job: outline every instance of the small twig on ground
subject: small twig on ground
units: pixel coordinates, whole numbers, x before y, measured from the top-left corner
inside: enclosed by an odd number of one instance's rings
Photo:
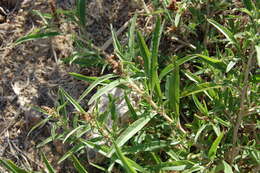
[[[53,56],[56,63],[57,64],[58,63],[58,59],[57,54],[54,48],[52,41],[54,39],[50,38],[50,45]]]
[[[150,14],[150,12],[144,0],[138,0],[141,1],[142,5],[145,10],[146,13],[149,14]]]
[[[28,160],[32,162],[36,165],[40,167],[42,169],[46,168],[40,163],[31,158],[26,154],[17,146],[13,143],[10,143],[13,145],[14,149],[16,149],[20,154],[21,155],[22,155],[24,159],[27,163],[28,164],[30,165],[28,161]]]

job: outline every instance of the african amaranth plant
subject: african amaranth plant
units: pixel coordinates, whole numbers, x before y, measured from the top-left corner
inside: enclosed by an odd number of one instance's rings
[[[90,84],[78,99],[74,99],[62,88],[59,92],[59,104],[55,110],[51,111],[42,110],[45,114],[49,115],[47,119],[43,120],[42,124],[51,119],[57,120],[53,125],[52,136],[43,141],[39,146],[58,140],[71,147],[60,160],[60,162],[70,158],[79,172],[87,172],[83,165],[85,156],[92,148],[97,153],[104,156],[102,164],[88,160],[88,163],[104,172],[113,172],[114,170],[133,173],[138,172],[146,173],[155,172],[161,173],[168,172],[258,172],[260,168],[260,135],[260,123],[259,119],[260,105],[259,93],[260,41],[259,30],[260,26],[259,1],[243,0],[243,2],[186,0],[180,2],[163,0],[161,4],[157,1],[152,1],[155,10],[147,15],[155,22],[152,33],[143,33],[140,29],[137,20],[140,16],[136,15],[132,18],[127,37],[129,42],[122,44],[111,27],[114,47],[114,54],[103,59],[108,66],[108,71],[115,72],[96,77],[72,73],[71,75]],[[122,90],[128,113],[126,114],[128,121],[122,124],[116,97],[109,93],[109,102],[102,112],[98,101],[115,88]],[[10,161],[1,161],[9,170],[17,170]],[[87,110],[85,105],[80,102],[90,95],[87,105],[93,105],[91,111]],[[133,105],[131,94],[136,94],[138,105]],[[165,44],[167,39],[180,46],[175,49],[170,44]],[[69,113],[67,107],[69,103],[73,105],[76,111]],[[85,24],[83,12],[78,13],[81,19],[81,26]],[[98,135],[90,138],[88,134],[95,131]],[[58,133],[57,129],[62,129],[62,133]]]

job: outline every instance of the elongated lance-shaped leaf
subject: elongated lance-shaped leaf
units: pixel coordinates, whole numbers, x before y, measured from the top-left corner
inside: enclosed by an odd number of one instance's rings
[[[138,42],[141,54],[142,58],[143,56],[144,64],[144,68],[146,76],[148,79],[149,81],[150,79],[150,75],[151,61],[150,59],[151,53],[148,48],[143,37],[139,31],[137,33]]]
[[[59,105],[57,109],[57,112],[62,115],[65,121],[66,121],[68,120],[67,115],[67,108],[66,110],[67,102],[65,101],[65,97],[59,88],[58,93],[58,101]]]
[[[160,18],[157,18],[155,29],[153,32],[152,43],[152,48],[151,53],[152,51],[151,58],[151,78],[151,82],[150,80],[151,86],[151,92],[153,92],[155,86],[156,91],[158,96],[161,97],[162,93],[161,95],[160,83],[158,75],[158,56],[160,40],[162,34],[163,26],[165,24],[162,24]]]
[[[250,11],[252,11],[256,9],[255,5],[252,0],[243,0],[243,2],[246,8]]]
[[[47,172],[50,173],[56,173],[56,172],[52,166],[47,159],[44,153],[41,153],[42,157],[42,158],[47,169]]]
[[[28,136],[36,129],[41,126],[42,126],[46,123],[51,119],[52,115],[49,115],[48,117],[42,120],[31,128],[27,135]]]
[[[225,36],[231,43],[235,45],[238,50],[240,50],[240,47],[238,42],[235,38],[233,33],[225,27],[220,24],[217,22],[211,19],[208,19],[208,22],[218,29],[221,33],[225,35]]]
[[[222,160],[222,161],[224,168],[224,173],[233,173],[232,167],[224,160]]]
[[[76,156],[72,155],[71,158],[73,162],[74,166],[78,172],[79,173],[89,173],[87,171],[77,158]]]
[[[60,88],[61,91],[70,103],[74,106],[76,110],[82,113],[85,113],[85,111],[76,100],[75,100],[62,88]]]
[[[161,80],[174,69],[175,65],[172,63],[170,64],[164,68],[161,72],[159,76],[160,81]],[[193,59],[197,57],[198,56],[190,55],[182,58],[178,58],[176,61],[176,65],[180,66],[181,65],[188,61]]]
[[[194,141],[196,143],[199,137],[202,132],[208,125],[209,124],[205,124],[201,126],[198,130],[195,136]]]
[[[78,102],[82,101],[94,88],[99,85],[106,81],[107,81],[112,78],[116,77],[116,76],[112,74],[107,74],[109,75],[106,75],[99,77],[84,91],[81,95],[78,100]],[[73,73],[75,74],[70,74],[73,76],[77,78],[81,78],[79,79],[83,80],[87,81],[88,79],[88,77],[83,75],[77,74]]]
[[[6,168],[13,173],[31,173],[30,171],[26,171],[26,170],[20,168],[11,161],[9,160],[0,159],[0,163]]]
[[[182,92],[180,97],[182,98],[190,95],[206,91],[212,89],[224,87],[224,85],[222,84],[218,84],[207,82],[199,84],[194,85],[194,84],[191,86],[187,88]]]
[[[127,83],[127,81],[123,79],[119,79],[117,80],[116,80],[112,82],[109,84],[108,84],[97,91],[91,98],[88,103],[90,105],[101,96],[106,93],[107,93],[112,89],[122,84]]]
[[[218,147],[224,135],[223,131],[215,140],[211,146],[208,153],[208,158],[209,156],[210,160],[214,160],[214,158],[215,158]]]
[[[162,170],[165,171],[177,171],[182,172],[187,169],[189,169],[196,164],[192,162],[187,160],[177,160],[179,161],[165,162],[158,164],[156,164],[150,167],[150,169],[154,170],[155,172],[162,171]]]
[[[136,120],[137,118],[138,117],[136,112],[131,103],[131,102],[126,93],[125,94],[124,98],[128,107],[130,115],[132,118],[132,119]]]
[[[179,67],[176,63],[176,58],[174,58],[174,62],[175,67],[173,71],[170,76],[169,81],[168,91],[169,107],[172,111],[174,111],[178,119],[179,115],[179,111],[180,95],[180,82]]]
[[[58,164],[59,164],[65,160],[70,157],[75,153],[85,148],[87,146],[83,143],[80,143],[78,144],[68,151],[59,159]]]
[[[185,57],[177,59],[176,64],[176,65],[180,66],[180,65],[184,64],[184,63],[196,58],[199,58],[208,64],[222,71],[225,71],[226,69],[226,64],[220,60],[209,57],[205,55],[200,54],[196,54],[194,55],[189,55]],[[173,63],[171,63],[162,70],[159,76],[160,81],[161,80],[175,68],[173,67],[175,67]]]
[[[141,118],[137,120],[133,123],[126,129],[125,130],[116,140],[115,142],[119,148],[120,147],[122,146],[130,139],[146,125],[155,115],[156,114],[152,114],[150,115],[144,116]],[[109,152],[108,156],[112,156],[112,154],[113,154],[115,150],[113,149]]]
[[[106,157],[110,158],[112,158],[108,156],[109,148],[95,144],[92,142],[85,140],[81,138],[80,141],[82,143],[88,147],[92,149],[95,149],[97,152]],[[136,170],[143,173],[148,173],[148,172],[134,161],[128,158],[126,158],[127,160],[132,166]],[[114,161],[116,162],[123,166],[123,164],[121,160],[118,159]]]
[[[72,72],[70,73],[68,73],[77,79],[79,80],[83,80],[83,81],[91,83],[96,81],[96,80],[104,78],[108,76],[116,77],[115,75],[111,74],[106,75],[98,77],[92,76],[87,76],[80,74]],[[110,80],[106,80],[105,82],[104,80],[104,83],[108,83],[112,82]]]
[[[71,136],[79,130],[85,127],[85,125],[81,125],[75,128],[67,134],[63,141],[64,144],[70,136]]]
[[[148,151],[152,151],[162,149],[167,147],[176,145],[180,143],[180,141],[169,141],[157,140],[155,141],[150,141],[146,143],[142,144],[139,144],[127,147],[124,147],[124,152],[129,153],[129,154],[132,153]]]
[[[41,33],[31,34],[24,36],[20,38],[15,42],[17,45],[24,42],[28,41],[32,41],[33,40],[47,38],[57,36],[61,34],[58,32],[47,32],[45,33]]]
[[[196,106],[200,112],[207,116],[208,114],[207,108],[205,107],[204,106],[201,102],[200,104],[200,102],[196,95],[192,95],[193,100]]]
[[[86,22],[86,0],[77,0],[77,14],[80,21],[80,24],[84,26],[85,26]]]
[[[111,25],[111,30],[113,42],[113,47],[114,45],[115,52],[118,58],[119,58],[122,62],[124,58],[123,54],[124,56],[124,50],[122,46],[117,37],[117,35],[113,28],[112,23]]]
[[[118,157],[121,161],[123,165],[123,166],[127,173],[137,173],[133,167],[132,166],[130,162],[129,163],[126,157],[125,157],[121,150],[117,145],[115,142],[113,143],[116,151],[116,153]]]
[[[218,69],[224,72],[226,70],[227,66],[225,63],[220,60],[206,56],[206,55],[199,54],[195,54],[195,56],[199,57],[201,60],[214,67],[217,69]]]

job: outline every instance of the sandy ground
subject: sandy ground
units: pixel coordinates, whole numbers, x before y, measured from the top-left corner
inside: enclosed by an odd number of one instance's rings
[[[88,84],[75,80],[67,72],[75,72],[88,71],[88,69],[81,69],[76,66],[65,65],[58,60],[67,57],[73,52],[73,45],[72,34],[76,33],[77,27],[71,23],[61,23],[59,27],[62,31],[64,35],[49,39],[43,39],[35,41],[31,41],[16,45],[13,43],[19,38],[31,32],[35,29],[43,26],[43,21],[38,17],[32,14],[32,10],[38,10],[45,13],[51,11],[49,2],[45,0],[16,0],[14,1],[1,1],[0,6],[4,11],[0,12],[0,158],[7,158],[13,160],[16,164],[29,169],[37,170],[41,169],[43,164],[39,156],[39,151],[44,151],[49,159],[60,172],[73,172],[66,162],[62,165],[55,165],[56,161],[61,157],[61,153],[57,152],[54,144],[47,145],[41,149],[36,148],[37,143],[48,137],[49,133],[48,127],[44,127],[27,136],[29,129],[44,117],[39,113],[33,110],[30,105],[54,107],[57,93],[59,87],[63,87],[69,93],[76,98],[82,93]],[[100,0],[98,1],[89,1],[86,8],[88,8],[87,23],[87,30],[89,37],[98,46],[102,46],[111,37],[110,30],[110,23],[113,23],[114,29],[119,29],[129,18],[129,11],[134,7],[122,1]],[[73,6],[73,1],[69,0],[57,0],[57,7],[70,10]],[[0,165],[0,173],[5,171]]]

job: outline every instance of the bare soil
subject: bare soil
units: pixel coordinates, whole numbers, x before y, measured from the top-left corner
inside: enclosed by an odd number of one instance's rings
[[[73,44],[72,35],[76,34],[77,28],[74,24],[67,22],[61,22],[66,19],[61,17],[59,29],[62,31],[63,35],[52,38],[26,42],[15,46],[15,41],[19,38],[31,32],[36,28],[40,28],[44,25],[42,20],[37,16],[32,14],[32,10],[38,10],[44,13],[51,13],[49,1],[43,0],[18,0],[6,1],[4,0],[0,2],[0,103],[0,158],[10,159],[18,165],[31,170],[39,170],[43,168],[43,164],[40,158],[40,151],[44,152],[47,156],[50,162],[54,165],[58,172],[73,172],[71,166],[65,162],[61,165],[57,165],[57,160],[62,156],[63,152],[59,151],[57,144],[51,144],[47,145],[42,148],[36,148],[37,143],[49,136],[49,128],[45,126],[35,131],[29,136],[27,136],[29,130],[38,122],[44,118],[44,116],[32,109],[31,105],[54,107],[57,99],[57,92],[59,87],[63,88],[75,98],[81,94],[87,86],[86,83],[73,79],[67,72],[71,72],[92,71],[88,69],[81,69],[74,65],[66,65],[61,63],[59,59],[70,56],[73,50]],[[116,31],[129,19],[130,13],[135,7],[129,2],[121,0],[101,0],[97,1],[93,0],[88,2],[87,7],[87,31],[89,36],[97,46],[102,46],[111,37],[110,24],[112,23]],[[74,8],[75,2],[70,0],[57,0],[56,4],[57,8],[70,9]],[[0,165],[0,173],[5,171]]]

